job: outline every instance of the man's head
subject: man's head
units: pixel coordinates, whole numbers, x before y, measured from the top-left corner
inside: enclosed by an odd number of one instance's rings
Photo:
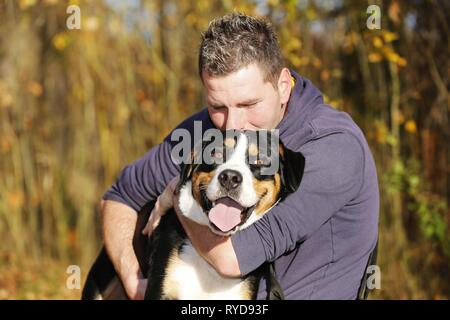
[[[221,129],[248,129],[252,130],[263,129],[272,129],[276,127],[283,117],[291,91],[291,76],[289,70],[283,67],[283,61],[276,35],[269,24],[263,20],[240,14],[231,14],[212,21],[208,29],[203,35],[199,55],[199,70],[201,78],[205,87],[209,113],[214,124]]]

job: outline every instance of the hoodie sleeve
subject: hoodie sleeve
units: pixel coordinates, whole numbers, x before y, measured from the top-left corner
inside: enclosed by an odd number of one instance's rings
[[[120,202],[127,205],[138,212],[148,201],[155,199],[160,194],[171,179],[179,173],[180,168],[171,161],[171,145],[167,137],[162,143],[152,148],[142,157],[124,168],[116,181],[106,192],[102,198],[105,200],[112,200]]]
[[[183,121],[166,137],[162,143],[152,148],[142,157],[124,168],[119,175],[116,181],[106,192],[102,198],[105,200],[113,200],[126,204],[138,212],[148,202],[157,198],[162,192],[171,179],[180,173],[180,166],[173,161],[171,155],[173,147],[179,142],[171,140],[172,133],[176,130],[181,129],[188,135],[183,138],[188,138],[201,139],[204,130],[211,128],[213,124],[210,120],[207,108],[204,108]],[[198,138],[195,132],[197,129],[201,131]],[[191,147],[195,141],[188,139]]]
[[[349,133],[336,133],[308,142],[299,149],[305,157],[305,170],[299,189],[273,208],[260,219],[247,228],[233,235],[231,239],[242,274],[246,275],[266,261],[273,261],[282,255],[290,251],[306,239],[358,194],[362,186],[364,166],[364,155],[362,147],[356,137]]]

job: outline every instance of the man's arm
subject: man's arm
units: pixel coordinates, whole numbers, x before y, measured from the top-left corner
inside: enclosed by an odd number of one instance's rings
[[[294,249],[298,244],[307,239],[337,212],[357,196],[362,186],[365,165],[363,148],[357,138],[349,133],[335,133],[309,142],[300,150],[305,157],[305,170],[299,189],[273,208],[259,220],[247,228],[233,235],[231,239],[241,272],[245,276],[266,261],[273,261],[282,255]]]
[[[169,135],[162,143],[154,147],[141,158],[124,168],[116,181],[103,196],[106,204],[102,210],[104,235],[107,251],[121,279],[130,295],[134,292],[138,293],[136,297],[140,298],[139,289],[144,283],[140,277],[139,269],[131,241],[134,233],[137,216],[137,212],[149,201],[156,199],[173,177],[179,174],[180,167],[171,160],[172,146]],[[207,109],[203,110],[182,122],[177,128],[184,128],[193,133],[194,120],[203,121],[204,129],[208,129],[212,125],[209,120]]]
[[[153,148],[141,158],[123,169],[118,179],[110,189],[103,196],[104,203],[102,207],[103,233],[106,250],[124,286],[128,296],[132,299],[143,299],[147,282],[141,273],[132,242],[136,225],[138,212],[148,201],[155,199],[172,177],[178,174],[179,170],[170,159],[170,144],[166,139],[164,142]]]
[[[147,283],[140,271],[139,265],[132,244],[135,227],[137,219],[137,214],[135,210],[126,205],[116,201],[107,200],[102,202],[101,209],[104,238],[106,250],[119,276],[123,283],[127,294],[130,299],[143,299],[145,294]]]
[[[355,137],[345,133],[341,133],[328,136],[313,142],[302,151],[306,159],[305,173],[299,189],[276,206],[268,213],[252,225],[230,237],[220,237],[214,234],[206,226],[201,226],[178,215],[188,235],[197,251],[222,275],[230,277],[245,276],[266,261],[272,261],[283,254],[295,248],[298,243],[306,239],[335,213],[339,210],[349,201],[356,196],[362,185],[364,162],[364,154],[361,146]]]
[[[179,212],[178,208],[176,208],[177,215],[194,247],[201,256],[212,265],[215,270],[221,275],[225,277],[242,277],[241,272],[239,268],[239,264],[230,237],[219,236],[215,234],[206,226],[198,224],[186,218],[181,214]]]

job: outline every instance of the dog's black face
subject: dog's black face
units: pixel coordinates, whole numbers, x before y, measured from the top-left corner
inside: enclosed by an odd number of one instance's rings
[[[222,133],[222,139],[202,141],[201,146],[194,149],[191,163],[184,166],[178,188],[180,209],[185,216],[201,224],[208,225],[212,231],[220,235],[229,235],[246,227],[260,218],[281,199],[297,189],[302,178],[305,161],[303,155],[285,148],[271,131],[227,131]]]

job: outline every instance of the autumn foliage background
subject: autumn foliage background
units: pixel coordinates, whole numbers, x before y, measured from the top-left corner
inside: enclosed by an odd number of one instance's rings
[[[450,2],[442,0],[389,1],[299,0],[288,1],[184,0],[114,1],[0,0],[0,298],[38,299],[59,298],[78,299],[81,291],[66,289],[66,268],[70,265],[80,265],[83,279],[101,244],[98,207],[101,196],[114,181],[121,169],[159,142],[180,121],[205,105],[197,70],[197,49],[201,35],[212,18],[236,10],[269,18],[278,32],[287,65],[309,79],[325,93],[327,102],[351,115],[365,133],[376,160],[380,182],[381,208],[379,260],[382,288],[370,296],[376,299],[438,299],[450,297],[450,165],[450,98],[449,94],[450,74]],[[381,30],[368,30],[366,8],[373,3],[381,8]],[[67,6],[77,4],[81,10],[81,30],[67,30]]]

